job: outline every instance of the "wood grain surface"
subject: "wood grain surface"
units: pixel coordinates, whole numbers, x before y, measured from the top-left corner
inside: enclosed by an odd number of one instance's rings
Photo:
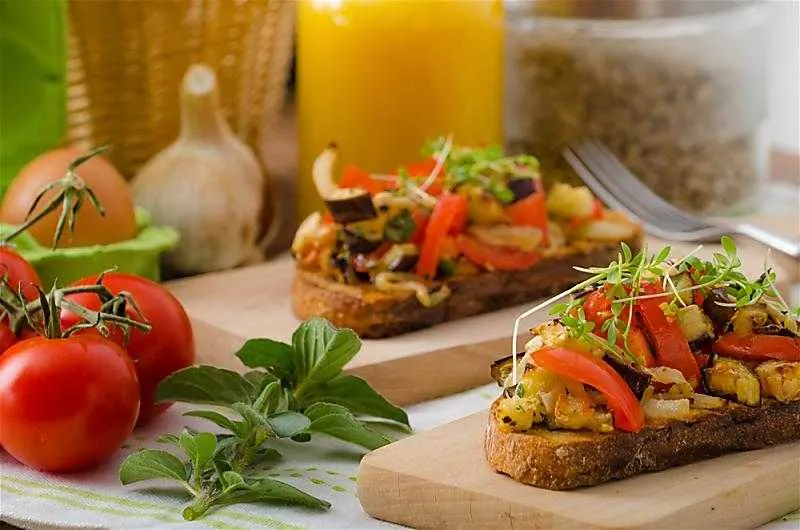
[[[788,513],[800,506],[800,442],[767,449],[734,454],[656,473],[647,474],[616,482],[565,492],[550,491],[523,485],[493,471],[486,462],[483,451],[486,413],[479,413],[400,441],[372,452],[363,459],[358,473],[358,496],[366,512],[376,518],[417,528],[458,529],[496,528],[501,529],[657,529],[702,528],[750,529]]]

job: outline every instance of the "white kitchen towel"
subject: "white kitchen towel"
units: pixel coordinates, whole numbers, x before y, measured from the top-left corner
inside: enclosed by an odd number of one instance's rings
[[[356,495],[356,476],[360,452],[349,445],[321,436],[309,444],[284,444],[280,449],[284,456],[273,471],[274,477],[330,502],[333,507],[326,513],[297,508],[266,505],[238,505],[220,509],[197,521],[187,522],[180,516],[185,503],[180,489],[165,489],[169,483],[122,487],[116,473],[124,456],[141,447],[159,447],[154,440],[161,434],[179,431],[184,425],[209,430],[209,423],[180,415],[189,407],[178,405],[146,428],[136,432],[115,459],[90,472],[58,476],[39,473],[21,465],[0,451],[0,518],[7,523],[30,530],[74,528],[121,529],[199,529],[236,530],[254,528],[285,530],[305,528],[346,529],[400,528],[371,518],[361,508]],[[496,396],[496,387],[489,386],[408,408],[411,422],[418,431],[428,429],[481,410]],[[770,530],[795,530],[800,527],[796,515],[763,527]]]

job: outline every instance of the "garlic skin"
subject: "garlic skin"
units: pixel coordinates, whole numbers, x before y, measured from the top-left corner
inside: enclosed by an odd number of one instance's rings
[[[212,69],[204,65],[192,65],[183,78],[181,97],[181,132],[176,141],[151,159],[138,173],[132,183],[135,202],[151,212],[155,223],[175,227],[182,234],[178,248],[164,256],[164,265],[169,270],[183,274],[194,274],[232,268],[252,260],[258,255],[257,238],[264,191],[264,181],[259,163],[251,150],[237,138],[223,117],[219,108],[216,77]]]

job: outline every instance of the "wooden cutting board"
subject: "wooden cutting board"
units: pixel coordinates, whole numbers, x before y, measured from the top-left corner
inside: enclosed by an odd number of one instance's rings
[[[568,492],[556,492],[524,485],[493,471],[484,460],[483,445],[487,413],[480,413],[400,441],[370,453],[361,462],[358,477],[358,497],[366,512],[376,518],[417,528],[577,529],[656,529],[701,528],[750,529],[800,508],[800,443],[788,444],[767,449],[734,454],[660,472]]]
[[[349,372],[364,378],[383,394],[400,405],[407,405],[436,398],[472,388],[490,381],[488,363],[510,353],[512,327],[515,318],[527,305],[461,320],[393,338],[377,340],[365,340],[361,352],[348,367]],[[248,338],[267,337],[279,340],[289,340],[299,321],[292,313],[290,303],[290,288],[294,272],[294,263],[287,254],[271,261],[253,266],[171,282],[168,286],[184,304],[193,322],[198,350],[198,361],[235,369],[243,369],[232,353]],[[751,244],[741,244],[741,251],[750,274],[760,274],[764,261],[764,249]],[[798,263],[781,262],[780,274],[798,279]],[[794,230],[791,220],[785,218],[767,224],[771,228]],[[674,245],[676,253],[687,253],[697,245]],[[664,241],[652,239],[647,242],[652,249],[663,247]],[[709,244],[699,254],[708,256],[719,247]],[[530,327],[547,316],[543,314],[524,322]]]

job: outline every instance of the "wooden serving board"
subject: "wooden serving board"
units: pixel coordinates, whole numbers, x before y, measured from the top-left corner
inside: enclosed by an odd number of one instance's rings
[[[490,381],[488,363],[510,353],[512,326],[517,315],[531,304],[508,309],[444,324],[425,330],[387,339],[365,340],[362,350],[348,367],[349,372],[366,379],[383,394],[401,406],[436,398],[472,388]],[[198,361],[235,369],[244,368],[232,354],[246,339],[258,337],[288,340],[300,321],[292,313],[290,303],[290,288],[294,273],[294,262],[287,254],[271,261],[244,268],[171,282],[168,286],[184,304],[193,322],[198,350]],[[764,250],[759,246],[741,244],[743,258],[751,274],[759,274],[764,261]],[[798,278],[797,262],[783,265],[781,275]],[[696,245],[675,245],[676,252],[690,252]],[[543,313],[525,322],[527,327],[547,317]],[[718,247],[709,244],[699,254],[708,256]],[[651,238],[649,248],[660,248],[665,242]],[[784,219],[776,225],[785,228],[789,220]]]
[[[800,443],[787,444],[767,449],[734,454],[660,472],[641,475],[624,480],[566,492],[551,491],[521,484],[492,470],[484,458],[483,445],[487,413],[479,413],[441,427],[405,439],[370,453],[361,462],[358,477],[358,497],[366,512],[376,518],[417,528],[447,528],[570,529],[754,528],[800,507]]]

